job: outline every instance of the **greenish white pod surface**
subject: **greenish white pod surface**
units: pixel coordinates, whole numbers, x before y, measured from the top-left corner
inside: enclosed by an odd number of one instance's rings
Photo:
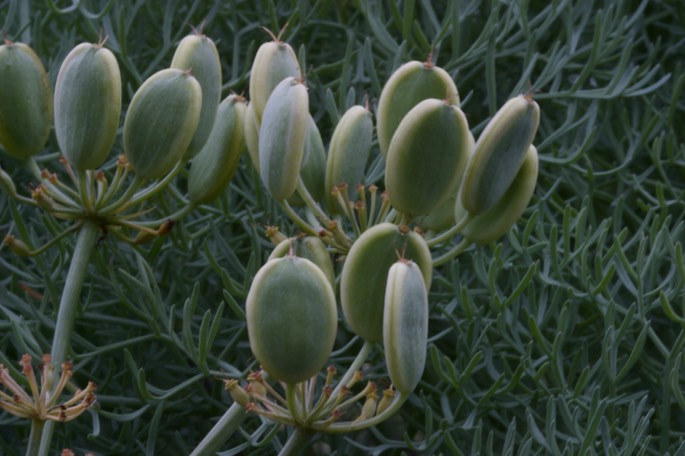
[[[259,138],[259,154],[260,176],[265,186],[273,198],[277,200],[286,200],[295,192],[299,176],[309,124],[309,114],[308,93],[303,83],[294,78],[290,77],[283,80],[273,91],[265,107],[260,127]]]
[[[308,259],[318,266],[326,276],[333,289],[335,289],[335,272],[330,253],[328,251],[325,244],[320,238],[312,236],[307,236],[303,237],[295,237],[283,240],[277,245],[269,256],[269,260],[283,257],[291,253],[296,256]]]
[[[221,64],[218,52],[214,42],[206,36],[198,33],[194,33],[183,38],[176,49],[170,67],[186,71],[190,71],[200,84],[202,95],[200,118],[193,138],[185,154],[186,158],[191,158],[201,151],[212,130],[221,98],[222,78]]]
[[[536,185],[538,172],[538,156],[536,148],[531,145],[525,155],[523,163],[510,186],[499,201],[486,211],[474,217],[472,221],[460,232],[464,237],[472,242],[480,244],[488,244],[498,239],[503,235],[515,224],[530,202]],[[455,216],[457,220],[464,218],[468,213],[461,203],[461,198],[457,198],[455,209]]]
[[[383,338],[386,366],[393,385],[403,395],[410,395],[417,385],[423,373],[425,367],[428,332],[428,299],[427,292],[421,271],[416,263],[400,260],[391,266],[388,275],[386,288],[383,324]]]
[[[416,216],[428,214],[448,198],[460,181],[470,153],[470,134],[466,118],[460,108],[437,99],[427,99],[420,102],[409,111],[400,123],[391,141],[386,158],[385,180],[386,188],[390,202],[399,211],[410,216]]]
[[[249,156],[255,169],[259,172],[260,168],[259,163],[259,133],[260,123],[256,117],[254,109],[254,104],[250,102],[247,106],[244,129],[245,141]]]
[[[430,62],[410,61],[399,67],[390,77],[381,91],[376,114],[378,143],[383,157],[387,156],[388,149],[393,135],[404,116],[417,104],[421,101],[430,98],[442,99],[453,105],[459,106],[459,97],[456,85],[448,73]]]
[[[182,158],[192,139],[199,120],[202,100],[200,84],[189,72],[172,68],[159,71],[148,78],[133,96],[125,118],[123,138],[125,154],[134,171],[141,177],[147,179],[157,179],[168,173]]]
[[[381,223],[370,228],[361,234],[351,247],[343,266],[340,281],[340,298],[344,317],[351,330],[368,342],[383,342],[383,312],[388,271],[400,256],[415,262],[421,270],[426,288],[430,288],[432,277],[432,261],[429,249],[423,238],[417,233],[391,223]]]
[[[54,120],[56,137],[59,145],[68,162],[76,169],[82,171],[98,168],[105,161],[113,146],[119,124],[121,109],[122,86],[119,66],[113,53],[99,44],[83,43],[76,46],[66,57],[60,68],[56,82],[54,101]]]
[[[350,108],[343,114],[335,128],[329,146],[325,172],[325,184],[324,188],[329,202],[329,207],[335,212],[339,205],[331,199],[330,192],[334,186],[344,183],[348,185],[348,195],[351,199],[355,193],[357,185],[362,184],[365,170],[372,146],[373,134],[373,123],[370,112],[362,106],[357,105]]]
[[[307,190],[315,201],[321,201],[324,196],[324,180],[326,161],[326,152],[320,132],[312,116],[310,114],[303,150],[303,157],[301,163],[299,174]],[[298,192],[294,192],[288,200],[289,204],[293,206],[300,206],[304,205],[304,201],[301,197]]]
[[[53,101],[49,78],[44,66],[33,50],[27,44],[6,41],[6,44],[0,45],[0,142],[10,156],[20,159],[29,158],[41,150],[48,138],[52,124],[53,108]]]
[[[191,201],[197,204],[202,204],[213,200],[223,192],[235,173],[244,149],[244,129],[246,105],[244,99],[237,95],[230,95],[222,101],[218,109],[213,128],[201,152],[193,158],[188,178],[188,196]]]
[[[274,379],[293,384],[309,379],[322,369],[332,351],[337,328],[337,309],[333,289],[321,269],[309,260],[289,255],[268,261],[255,275],[246,300],[246,316],[249,342],[253,353],[260,364]]]
[[[290,77],[297,79],[302,79],[302,75],[296,54],[289,44],[281,41],[275,40],[261,45],[254,58],[250,74],[249,88],[250,102],[253,106],[256,118],[260,123],[267,102],[273,90],[284,79]]]
[[[474,152],[466,168],[461,190],[462,206],[472,215],[477,215],[486,211],[502,197],[513,181],[535,136],[539,123],[539,105],[528,95],[520,95],[509,100],[502,106],[484,129],[476,143]]]

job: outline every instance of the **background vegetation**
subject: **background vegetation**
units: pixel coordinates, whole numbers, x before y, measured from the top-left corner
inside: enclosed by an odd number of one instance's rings
[[[320,436],[312,451],[346,454],[631,454],[685,454],[685,264],[683,258],[685,219],[685,99],[683,95],[685,52],[685,4],[670,0],[370,1],[339,0],[241,1],[56,1],[0,0],[0,31],[9,39],[29,43],[42,58],[53,80],[66,53],[81,41],[96,41],[103,30],[123,72],[125,106],[143,79],[170,63],[176,43],[199,25],[218,45],[224,71],[224,93],[246,93],[250,64],[258,46],[269,39],[262,26],[276,31],[288,24],[283,36],[296,50],[305,65],[312,112],[326,140],[344,108],[368,98],[373,103],[391,72],[406,60],[424,60],[432,50],[433,60],[455,77],[474,135],[510,96],[533,89],[542,113],[536,144],[541,158],[536,194],[521,221],[500,241],[488,247],[472,247],[456,261],[437,270],[432,290],[428,367],[416,392],[392,421],[369,431],[342,436]],[[98,407],[71,424],[57,426],[54,448],[69,447],[78,454],[189,454],[231,403],[220,378],[242,375],[255,367],[247,341],[242,305],[252,277],[271,249],[263,227],[273,223],[289,234],[296,232],[267,197],[246,155],[230,188],[219,200],[194,212],[165,237],[136,249],[103,234],[89,268],[73,346],[76,384],[98,383]],[[0,362],[14,368],[23,352],[38,357],[49,350],[58,302],[74,242],[68,238],[38,257],[26,260],[0,248]],[[60,231],[61,223],[38,211],[21,207],[0,193],[0,229],[39,247]],[[287,437],[286,431],[251,416],[224,447],[228,454],[274,454]],[[0,454],[20,454],[28,438],[29,424],[0,413]],[[32,184],[30,174],[4,154],[0,164],[24,190]],[[171,192],[157,199],[157,215],[171,212],[178,203]],[[59,172],[53,140],[40,159],[40,164]],[[357,343],[341,325],[336,348]],[[379,355],[367,365],[367,375],[374,378],[383,360]],[[340,349],[330,362],[343,365],[351,355]],[[216,318],[219,331],[212,340],[205,329]]]

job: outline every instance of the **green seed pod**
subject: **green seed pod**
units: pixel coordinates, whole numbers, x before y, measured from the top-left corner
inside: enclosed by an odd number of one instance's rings
[[[382,154],[386,157],[394,133],[404,116],[417,104],[424,99],[433,98],[446,100],[448,104],[459,106],[459,97],[456,85],[447,72],[441,68],[434,65],[429,61],[425,62],[411,61],[398,68],[391,76],[383,88],[378,102],[377,113],[377,133],[379,146]]]
[[[249,88],[250,100],[254,105],[254,109],[257,120],[261,121],[266,104],[273,90],[284,79],[290,77],[297,79],[302,79],[299,63],[296,54],[289,44],[277,40],[261,44],[254,58],[250,74]]]
[[[260,123],[256,117],[254,109],[254,104],[250,102],[247,106],[244,131],[246,146],[252,163],[255,169],[259,172],[259,135]]]
[[[400,255],[417,263],[422,272],[426,288],[430,288],[432,277],[432,263],[430,251],[423,238],[417,233],[391,223],[381,223],[368,229],[354,242],[343,265],[340,282],[340,295],[343,314],[352,331],[369,342],[381,342],[383,337],[383,316],[384,300],[388,271]]]
[[[300,175],[309,193],[316,201],[320,201],[324,196],[324,180],[326,161],[326,151],[318,127],[310,114],[309,120],[300,169]],[[304,200],[300,197],[299,193],[295,192],[291,196],[288,201],[292,206],[300,206],[304,205]]]
[[[291,77],[283,80],[274,90],[265,107],[260,128],[259,141],[259,153],[260,175],[267,189],[275,200],[284,200],[290,197],[295,191],[299,176],[309,124],[309,115],[308,96],[306,88],[302,82]]]
[[[352,106],[343,114],[334,130],[329,147],[325,173],[325,189],[328,199],[328,205],[331,209],[338,208],[338,204],[334,202],[330,195],[332,188],[337,185],[343,183],[348,184],[348,197],[353,198],[357,185],[362,184],[365,170],[372,144],[373,134],[373,123],[370,112],[362,106]]]
[[[145,81],[134,95],[129,106],[124,125],[123,139],[125,152],[131,166],[140,177],[147,179],[157,179],[168,173],[182,158],[192,139],[199,120],[202,100],[200,84],[189,72],[177,69],[164,69],[154,74]]]
[[[60,68],[57,78],[54,96],[55,132],[59,146],[69,163],[78,170],[83,171],[99,167],[106,159],[115,141],[121,110],[122,85],[119,67],[113,53],[100,45],[83,43],[76,46],[66,57]]]
[[[406,114],[400,123],[392,139],[386,158],[385,180],[386,188],[390,202],[398,211],[411,216],[425,215],[437,207],[451,195],[460,181],[470,153],[470,135],[466,118],[460,108],[437,99],[427,99],[420,102]]]
[[[319,267],[325,275],[334,290],[335,288],[335,273],[330,254],[326,248],[325,244],[320,238],[312,236],[296,237],[283,240],[276,246],[269,257],[269,260],[283,257],[289,254],[292,249],[292,254],[298,257],[305,258],[311,261]]]
[[[521,95],[511,99],[502,106],[484,129],[476,143],[474,153],[467,166],[461,190],[463,207],[472,215],[477,215],[486,211],[501,199],[513,181],[535,136],[539,122],[539,105],[528,95]]]
[[[49,78],[41,61],[32,49],[26,44],[6,41],[5,45],[0,45],[0,141],[9,155],[19,159],[24,159],[36,154],[46,144],[51,128],[53,111],[52,106],[52,95]]]
[[[530,145],[521,167],[516,175],[514,180],[501,199],[494,204],[490,209],[474,217],[472,221],[460,232],[464,237],[472,242],[485,245],[498,239],[503,235],[514,225],[528,205],[535,189],[538,171],[538,156],[536,148]],[[457,198],[455,210],[455,216],[457,220],[464,218],[467,213],[461,202],[461,198]]]
[[[401,260],[392,265],[388,273],[385,295],[385,301],[383,323],[383,340],[386,364],[391,381],[395,388],[403,395],[410,395],[417,385],[423,373],[425,365],[428,333],[428,301],[427,292],[420,268],[414,263]]]
[[[337,309],[333,289],[321,269],[309,260],[289,255],[268,261],[255,276],[246,300],[246,316],[249,341],[253,353],[260,364],[274,379],[292,384],[309,379],[322,369],[332,350],[337,328]]]
[[[194,204],[203,204],[211,201],[221,194],[229,183],[235,173],[244,149],[244,127],[246,107],[244,99],[237,95],[230,95],[222,101],[218,109],[213,128],[201,152],[193,158],[188,178],[188,197]]]
[[[221,100],[222,78],[221,64],[217,49],[213,41],[206,36],[199,34],[192,34],[184,37],[176,49],[170,67],[190,71],[200,84],[202,95],[202,99],[199,123],[192,140],[185,154],[185,158],[191,158],[201,151],[208,138],[213,127],[219,104]]]

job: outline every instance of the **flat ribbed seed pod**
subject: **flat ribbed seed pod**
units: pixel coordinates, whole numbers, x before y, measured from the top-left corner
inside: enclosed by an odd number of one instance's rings
[[[529,95],[521,95],[507,101],[489,122],[476,143],[474,153],[467,166],[461,190],[463,207],[472,215],[477,215],[486,211],[502,197],[513,181],[535,136],[539,122],[539,106]]]
[[[535,147],[531,145],[514,180],[502,197],[488,210],[474,217],[472,221],[460,232],[464,237],[472,242],[480,244],[488,244],[498,239],[508,231],[517,221],[528,205],[535,189],[538,172],[538,155]],[[457,198],[455,213],[456,219],[464,218],[467,212],[461,203],[461,198]]]
[[[385,297],[383,328],[383,340],[386,365],[389,376],[395,389],[405,396],[411,394],[417,385],[423,373],[425,367],[428,331],[428,299],[427,292],[421,271],[415,263],[401,260],[392,265],[388,273]]]
[[[402,256],[417,263],[423,275],[426,289],[430,288],[432,277],[432,263],[430,251],[423,238],[417,233],[390,223],[381,223],[366,230],[353,244],[345,260],[340,278],[340,297],[344,317],[352,331],[368,342],[381,342],[383,337],[383,312],[387,277],[390,267]]]
[[[337,212],[339,204],[331,199],[330,192],[334,186],[344,183],[348,185],[348,196],[353,199],[357,185],[363,184],[363,179],[373,140],[373,123],[370,112],[362,106],[352,106],[343,114],[334,130],[329,147],[325,173],[325,184],[324,188],[328,199],[328,204],[333,212]]]
[[[308,259],[318,266],[326,276],[333,289],[335,289],[335,273],[330,254],[327,249],[325,244],[320,238],[312,236],[307,236],[303,237],[295,237],[283,240],[277,245],[269,256],[269,260],[286,256],[292,251],[295,256]]]
[[[244,149],[244,127],[246,112],[246,104],[243,98],[237,95],[230,95],[222,101],[218,109],[213,128],[201,152],[193,158],[188,178],[188,196],[191,201],[197,204],[209,203],[223,192],[232,178],[237,168]]]
[[[260,127],[259,140],[259,154],[260,176],[265,186],[273,198],[277,200],[286,200],[294,193],[297,185],[309,123],[309,113],[308,96],[306,88],[302,82],[291,77],[283,80],[273,91],[265,107]]]
[[[401,66],[392,74],[382,90],[379,100],[376,114],[378,143],[382,154],[386,156],[393,134],[403,118],[413,107],[421,101],[429,98],[444,99],[450,104],[459,106],[459,97],[456,85],[447,72],[429,62],[410,61]]]
[[[260,364],[274,379],[292,384],[309,379],[322,369],[332,350],[337,328],[337,311],[334,291],[321,269],[309,260],[289,255],[285,257],[269,260],[255,275],[246,300],[246,316],[249,341],[253,353]]]
[[[192,140],[185,154],[186,158],[191,158],[200,152],[208,138],[213,127],[219,104],[221,100],[222,74],[220,59],[215,43],[205,35],[197,34],[192,34],[183,38],[177,47],[171,63],[170,67],[188,71],[196,78],[200,85],[202,92],[202,102],[199,122]]]
[[[181,160],[191,141],[199,120],[202,99],[200,85],[189,72],[177,69],[164,69],[154,74],[147,79],[133,96],[125,118],[123,138],[125,152],[128,160],[135,172],[144,179],[156,179],[164,176]]]
[[[98,168],[106,159],[115,141],[121,110],[121,78],[118,64],[112,52],[97,44],[83,43],[76,46],[67,56],[61,66],[57,77],[54,97],[55,133],[59,145],[68,162],[75,168],[81,171]]]
[[[406,114],[400,123],[390,144],[386,158],[385,180],[386,188],[390,202],[399,211],[410,216],[426,215],[448,198],[460,181],[470,153],[470,134],[465,115],[458,107],[437,99],[427,99],[420,102]]]
[[[261,45],[256,54],[251,68],[249,85],[250,103],[254,105],[254,110],[257,120],[261,122],[262,116],[267,102],[273,90],[284,79],[290,77],[297,79],[302,79],[299,63],[296,55],[290,44],[280,41],[271,41]]]
[[[27,45],[22,43],[7,42],[0,47],[0,143],[11,156],[21,159],[30,157],[40,151],[47,141],[52,123],[52,93],[48,76],[42,63],[33,50]]]

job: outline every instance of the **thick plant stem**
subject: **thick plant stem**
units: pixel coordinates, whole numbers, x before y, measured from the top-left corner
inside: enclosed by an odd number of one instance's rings
[[[311,440],[314,434],[311,430],[296,427],[291,435],[285,445],[278,454],[278,456],[296,456],[302,453]]]
[[[242,406],[235,402],[231,406],[194,450],[190,456],[208,456],[215,455],[223,445],[244,420],[245,412]]]
[[[98,238],[99,228],[94,222],[86,221],[81,227],[67,276],[60,302],[51,351],[51,363],[58,368],[65,361],[70,346],[75,318],[81,302],[80,297],[90,257]],[[49,421],[44,425],[39,454],[48,455],[55,422]]]
[[[44,427],[44,421],[39,419],[33,419],[30,433],[29,442],[26,452],[26,456],[33,456],[38,454],[39,449],[41,441],[41,437]]]

